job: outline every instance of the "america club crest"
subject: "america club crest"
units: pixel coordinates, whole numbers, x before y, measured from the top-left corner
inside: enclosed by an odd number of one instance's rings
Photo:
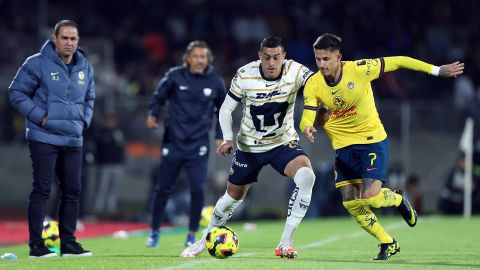
[[[349,89],[353,89],[355,86],[356,85],[352,82],[348,82],[347,86]]]

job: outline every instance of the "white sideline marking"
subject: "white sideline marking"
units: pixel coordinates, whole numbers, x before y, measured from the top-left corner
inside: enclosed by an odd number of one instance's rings
[[[361,230],[347,235],[335,235],[321,240],[298,246],[299,249],[305,249],[314,248],[318,247],[347,238],[355,238],[368,235],[365,231]],[[168,270],[181,269],[193,267],[201,264],[208,263],[216,263],[222,260],[203,260],[201,261],[191,261],[168,267],[158,268],[155,270]],[[387,230],[394,230],[405,225],[405,223],[402,219],[402,221],[393,223],[383,227]],[[235,255],[235,257],[249,257],[257,253],[240,253],[242,254]],[[184,258],[188,260],[191,260],[191,258]]]
[[[188,268],[192,267],[205,263],[218,263],[222,260],[217,260],[219,259],[215,260],[212,260],[192,261],[180,264],[175,266],[160,268],[157,269],[159,270],[170,270]],[[255,254],[256,253],[244,253],[240,254],[234,256],[236,257],[249,257]],[[191,260],[193,258],[184,258],[187,260]]]

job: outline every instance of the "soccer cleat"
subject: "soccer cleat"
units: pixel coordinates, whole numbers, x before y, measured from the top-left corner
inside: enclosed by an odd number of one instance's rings
[[[30,247],[29,258],[43,258],[56,257],[57,255],[56,253],[49,250],[46,246],[42,244],[43,245],[32,245],[34,246]]]
[[[386,260],[392,256],[400,252],[400,247],[398,243],[394,238],[392,243],[385,243],[379,244],[380,250],[380,251],[377,256],[378,257],[373,258],[373,260]]]
[[[396,190],[394,192],[402,196],[402,200],[399,206],[397,207],[396,208],[406,222],[410,227],[414,227],[416,225],[417,221],[417,214],[415,210],[410,203],[404,191]]]
[[[284,258],[293,259],[297,257],[298,255],[297,250],[292,247],[287,247],[280,245],[275,249],[275,256],[280,256],[278,257]]]
[[[205,245],[206,241],[203,237],[202,239],[194,243],[188,247],[184,250],[183,251],[180,256],[181,257],[185,258],[196,257],[207,249]]]
[[[188,247],[192,245],[196,242],[195,235],[187,234],[186,243],[185,241],[185,246]]]
[[[90,256],[94,255],[90,251],[83,249],[83,247],[77,242],[73,241],[65,244],[62,244],[60,250],[62,258],[63,257],[68,257],[72,256],[81,257]]]
[[[146,242],[145,245],[147,248],[157,248],[158,246],[159,237],[159,233],[158,231],[154,231],[149,237]]]

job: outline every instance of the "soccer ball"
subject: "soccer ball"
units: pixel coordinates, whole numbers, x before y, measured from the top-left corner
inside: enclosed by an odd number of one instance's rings
[[[201,215],[201,219],[199,225],[204,228],[208,227],[208,225],[210,221],[214,211],[214,206],[205,206],[202,210]]]
[[[51,220],[53,221],[46,221],[43,223],[42,238],[44,241],[45,246],[51,251],[57,253],[59,253],[60,243],[59,232],[58,223],[59,222]]]
[[[206,237],[206,241],[205,245],[210,255],[216,258],[221,259],[225,259],[231,256],[237,252],[239,244],[238,238],[236,234],[230,227],[224,226],[218,226],[220,227],[215,227],[211,229],[208,233]]]

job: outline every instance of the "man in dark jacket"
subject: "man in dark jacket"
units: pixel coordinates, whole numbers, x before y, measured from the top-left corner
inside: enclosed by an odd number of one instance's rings
[[[195,233],[198,229],[200,217],[204,202],[204,187],[207,176],[209,148],[209,132],[212,126],[213,116],[217,114],[216,137],[217,147],[222,141],[222,135],[218,120],[218,111],[226,95],[226,88],[223,80],[213,69],[211,65],[212,59],[212,54],[206,43],[202,41],[192,41],[187,47],[183,60],[184,64],[169,70],[160,82],[149,104],[149,115],[146,123],[148,128],[154,129],[159,126],[157,122],[160,109],[168,100],[168,117],[166,121],[162,153],[159,170],[159,177],[156,182],[153,196],[152,223],[152,233],[146,243],[146,247],[157,247],[158,243],[160,222],[164,214],[167,201],[173,190],[176,178],[180,170],[185,166],[189,181],[191,198],[190,209],[189,231],[186,242],[187,246],[195,242]]]
[[[43,46],[40,52],[28,58],[18,71],[9,88],[9,96],[11,104],[27,119],[26,134],[32,160],[33,176],[32,190],[29,196],[28,210],[30,258],[43,257],[52,257],[57,255],[45,247],[41,236],[45,214],[46,202],[50,195],[51,185],[56,173],[61,193],[61,200],[59,208],[59,230],[61,242],[60,252],[62,256],[92,256],[91,252],[83,249],[74,236],[78,216],[81,185],[82,150],[83,142],[82,132],[89,126],[92,118],[95,95],[94,89],[93,70],[82,49],[78,48],[79,36],[76,22],[68,20],[62,20],[55,25],[54,34]]]

